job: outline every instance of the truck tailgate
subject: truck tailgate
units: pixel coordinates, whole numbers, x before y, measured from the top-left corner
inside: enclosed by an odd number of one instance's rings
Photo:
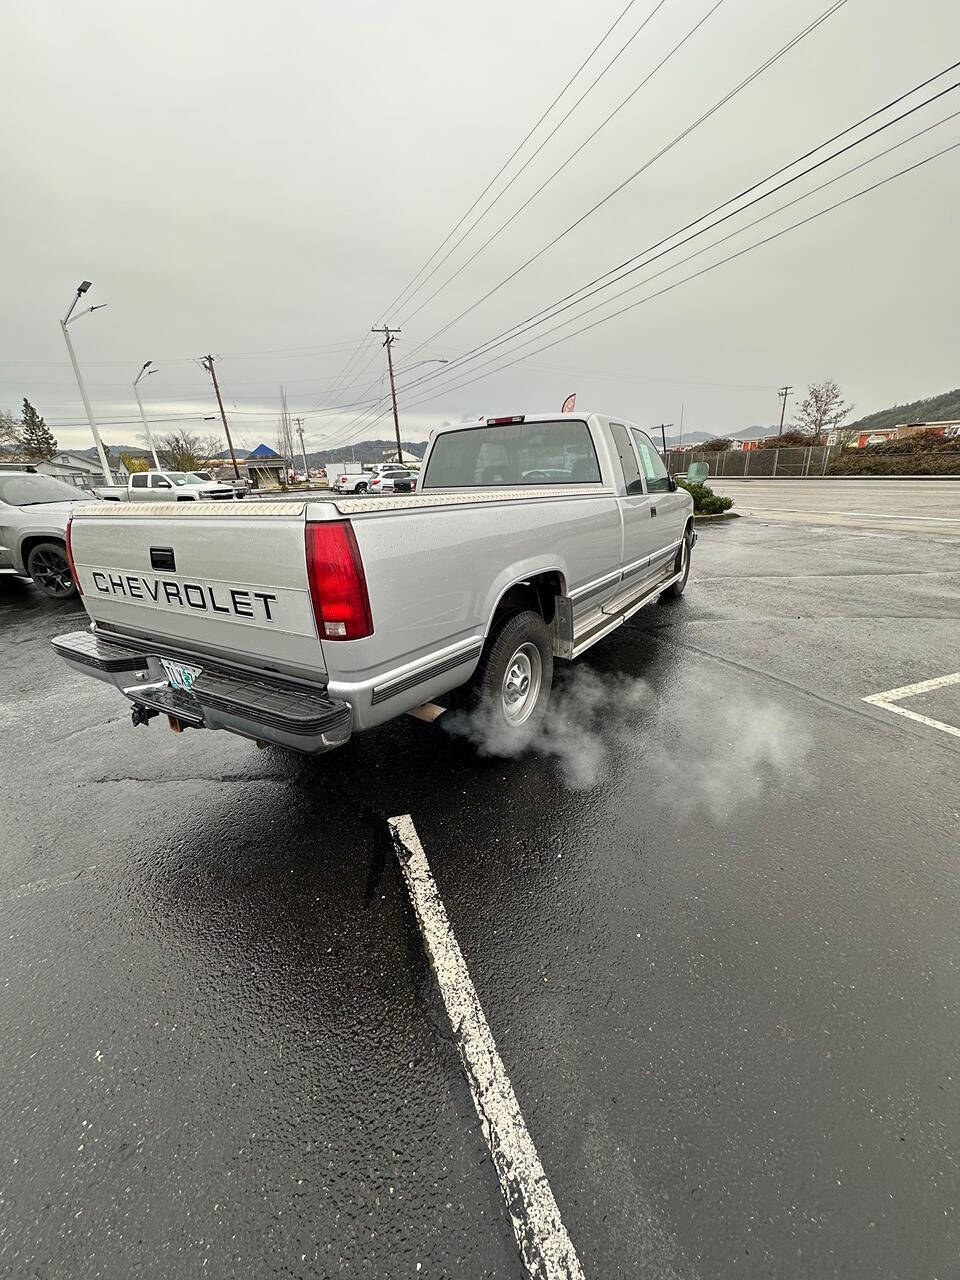
[[[87,611],[98,624],[125,634],[157,641],[173,650],[208,652],[252,666],[315,678],[325,668],[307,581],[303,501],[247,502],[242,504],[192,503],[187,514],[183,504],[100,504],[77,509],[71,528],[72,555]]]

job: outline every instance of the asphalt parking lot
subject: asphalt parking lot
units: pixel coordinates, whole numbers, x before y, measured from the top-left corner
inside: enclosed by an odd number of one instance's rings
[[[512,761],[484,758],[441,727],[405,718],[314,762],[227,736],[133,727],[120,695],[63,667],[46,641],[83,623],[79,608],[52,605],[25,582],[0,579],[3,805],[0,881],[1,1273],[38,1277],[214,1276],[525,1277],[502,1196],[386,829],[386,818],[409,812],[586,1277],[925,1278],[958,1275],[960,985],[957,957],[960,735],[957,682],[935,682],[960,670],[960,526],[878,528],[757,516],[703,527],[684,600],[645,609],[568,674],[540,752]],[[890,692],[920,720],[863,699]]]

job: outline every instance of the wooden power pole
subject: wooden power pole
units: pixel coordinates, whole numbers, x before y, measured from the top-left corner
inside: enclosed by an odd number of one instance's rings
[[[394,340],[394,335],[402,332],[399,328],[393,329],[384,324],[384,326],[371,328],[371,332],[382,333],[385,337],[384,345],[387,351],[388,365],[393,414],[398,455],[396,460],[402,465],[402,449],[392,356],[392,345]]]
[[[778,394],[782,402],[781,408],[780,423],[778,437],[782,437],[783,431],[786,405],[788,396],[793,387],[789,385],[784,385],[778,390]]]
[[[241,478],[228,425],[214,366],[214,357],[209,354],[201,360],[202,367],[211,375],[219,407],[222,422],[236,478]]]

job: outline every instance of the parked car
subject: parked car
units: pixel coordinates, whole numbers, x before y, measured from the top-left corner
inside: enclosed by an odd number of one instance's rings
[[[232,485],[206,479],[196,472],[164,470],[149,470],[131,473],[126,486],[109,486],[95,487],[93,492],[96,497],[112,502],[172,501],[176,502],[237,500],[245,497],[245,491],[236,490]]]
[[[392,468],[379,471],[370,478],[369,490],[370,494],[403,493],[412,493],[415,487],[415,478],[407,469]]]
[[[25,470],[20,472],[4,470],[0,474],[0,571],[31,577],[42,592],[53,599],[69,599],[77,594],[66,549],[66,528],[71,513],[77,504],[91,501],[90,496],[79,492],[75,487],[55,478]]]
[[[343,493],[362,494],[367,492],[370,486],[371,477],[370,473],[362,471],[341,471],[335,475],[331,487],[335,493]]]
[[[500,418],[439,429],[429,445],[418,492],[400,505],[323,495],[186,512],[174,521],[110,505],[79,510],[69,526],[68,543],[92,628],[59,636],[52,645],[73,669],[115,685],[132,703],[135,724],[163,713],[174,728],[215,728],[313,753],[328,751],[361,731],[450,695],[482,711],[488,735],[520,747],[547,711],[555,659],[575,659],[651,601],[685,590],[695,538],[692,497],[667,472],[650,438],[640,428],[598,414]],[[532,483],[522,477],[545,467],[555,474],[550,483]]]

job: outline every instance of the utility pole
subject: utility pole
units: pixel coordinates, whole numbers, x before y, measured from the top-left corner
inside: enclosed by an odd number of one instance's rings
[[[682,449],[682,443],[685,405],[682,401],[681,408],[681,412],[679,430],[679,435],[678,448]]]
[[[383,344],[386,348],[387,353],[392,405],[398,455],[396,460],[402,465],[402,450],[400,430],[391,348],[395,339],[393,335],[401,333],[400,328],[392,329],[385,325],[379,328],[375,327],[370,331],[384,334],[385,340]]]
[[[789,385],[784,385],[778,391],[778,395],[781,399],[782,403],[781,408],[780,423],[778,437],[782,437],[784,424],[785,410],[788,396],[793,387]]]
[[[222,422],[236,478],[240,478],[239,470],[233,444],[228,425],[214,366],[214,357],[209,354],[201,360],[202,367],[211,375],[219,407]]]
[[[305,479],[309,479],[309,470],[305,448],[304,439],[303,421],[302,417],[296,417],[292,420],[297,424],[297,430],[300,438],[301,450],[304,466],[304,471]]]

